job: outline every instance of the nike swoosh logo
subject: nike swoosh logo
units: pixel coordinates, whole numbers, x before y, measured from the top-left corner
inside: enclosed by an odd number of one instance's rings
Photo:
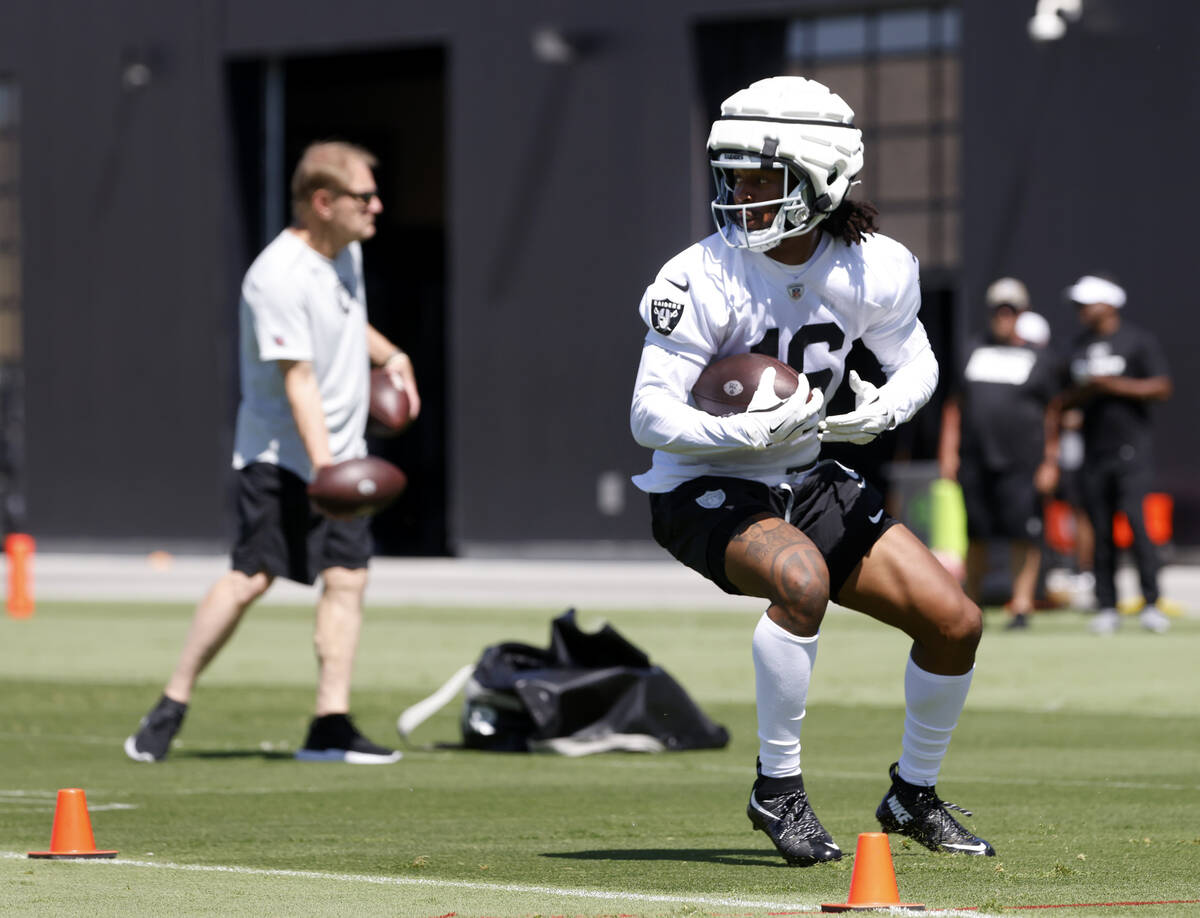
[[[756,798],[756,794],[752,793],[750,800],[750,805],[756,810],[771,819],[777,821],[779,817],[762,807],[758,802]]]
[[[878,522],[881,518],[883,510],[881,508],[873,514],[868,516],[869,522],[873,524]]]
[[[685,282],[681,284],[680,283],[669,278],[667,278],[668,282],[683,292],[688,292],[690,285],[690,281],[685,280]]]
[[[987,850],[987,845],[981,842],[974,844],[964,844],[944,843],[944,847],[957,850],[983,852]]]

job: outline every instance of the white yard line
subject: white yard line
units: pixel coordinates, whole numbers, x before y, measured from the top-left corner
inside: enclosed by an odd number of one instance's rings
[[[116,858],[79,862],[90,864],[252,876],[305,879],[390,886],[415,886],[431,888],[460,889],[483,892],[533,894],[590,900],[752,908],[772,911],[819,912],[819,904],[725,897],[676,895],[515,884],[496,884],[465,881],[276,869],[268,869],[221,865],[180,864],[169,862],[153,862]],[[930,910],[925,912],[905,911],[896,913],[908,915],[962,916],[966,918],[994,918],[978,911]],[[0,852],[0,857],[8,859],[25,859],[27,855],[16,852]]]

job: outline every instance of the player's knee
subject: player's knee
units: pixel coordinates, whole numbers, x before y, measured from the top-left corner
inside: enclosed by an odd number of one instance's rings
[[[361,594],[365,589],[367,581],[367,568],[352,569],[340,567],[333,567],[322,572],[323,588],[325,592],[331,592],[347,594]]]
[[[791,624],[800,628],[796,633],[813,634],[821,623],[830,599],[828,573],[823,567],[820,571],[808,571],[792,566],[785,567],[778,579],[778,592],[774,603],[782,609]]]
[[[973,655],[981,639],[983,627],[983,618],[980,606],[961,593],[950,601],[950,605],[942,619],[941,632],[945,641],[959,651]]]
[[[227,576],[237,604],[241,606],[249,605],[263,595],[273,583],[273,577],[263,570],[251,575],[240,571],[232,570]]]

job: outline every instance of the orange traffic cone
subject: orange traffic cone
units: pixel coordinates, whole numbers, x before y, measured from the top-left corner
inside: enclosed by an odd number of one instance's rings
[[[58,790],[55,815],[49,852],[27,852],[30,858],[68,859],[73,858],[113,858],[118,852],[114,850],[103,851],[96,849],[86,802],[85,792],[77,787]]]
[[[6,536],[4,545],[8,564],[8,580],[7,611],[11,618],[28,618],[33,615],[34,609],[32,582],[32,566],[35,543],[32,536],[20,533],[13,533]]]
[[[901,903],[887,835],[881,832],[869,832],[859,834],[851,880],[848,902],[838,904],[821,904],[822,912],[838,912],[880,909],[897,909],[920,910],[925,908],[924,904]]]

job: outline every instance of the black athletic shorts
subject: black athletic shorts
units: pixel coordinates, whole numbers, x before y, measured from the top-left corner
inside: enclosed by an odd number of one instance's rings
[[[237,505],[239,528],[237,541],[232,551],[232,568],[250,576],[261,571],[305,584],[312,584],[321,572],[332,567],[358,569],[367,567],[373,546],[368,519],[333,520],[312,509],[306,491],[307,483],[294,473],[269,463],[253,463],[238,471]]]
[[[999,471],[990,471],[977,462],[964,461],[960,464],[958,479],[962,489],[967,521],[967,530],[969,539],[992,539],[1040,541],[1043,529],[1043,513],[1042,500],[1034,485],[1034,470],[1023,466]]]
[[[752,517],[765,513],[788,521],[811,539],[824,557],[830,576],[830,596],[835,599],[851,573],[881,534],[897,522],[885,512],[883,496],[859,474],[832,460],[820,461],[806,476],[790,486],[770,486],[746,479],[708,476],[690,480],[668,493],[649,495],[654,539],[680,561],[730,593],[740,596],[741,592],[725,575],[725,552],[730,541]]]

